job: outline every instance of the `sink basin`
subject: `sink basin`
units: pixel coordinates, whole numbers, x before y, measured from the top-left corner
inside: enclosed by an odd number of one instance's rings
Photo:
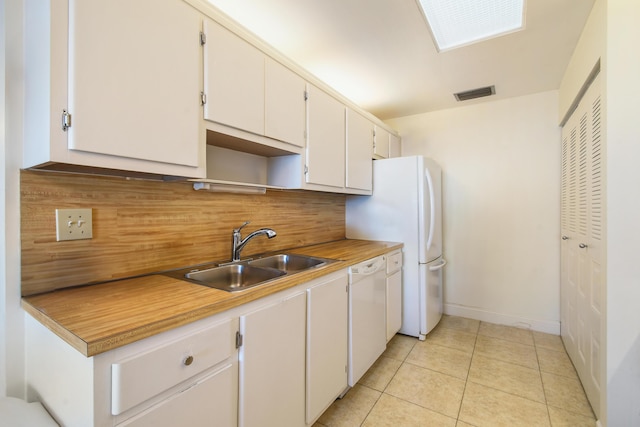
[[[251,266],[265,267],[287,272],[301,271],[326,264],[328,260],[309,256],[290,254],[278,254],[250,261]]]
[[[186,278],[196,281],[201,284],[219,289],[230,291],[236,291],[246,289],[261,284],[266,281],[286,274],[286,272],[277,269],[256,267],[243,264],[234,264],[197,271],[193,271],[185,274]]]
[[[309,256],[283,253],[264,257],[253,260],[247,260],[236,263],[224,264],[219,265],[214,263],[210,263],[162,272],[160,273],[178,279],[185,280],[202,285],[230,292],[239,291],[263,284],[273,279],[289,274],[293,274],[314,268],[322,266],[335,260]]]

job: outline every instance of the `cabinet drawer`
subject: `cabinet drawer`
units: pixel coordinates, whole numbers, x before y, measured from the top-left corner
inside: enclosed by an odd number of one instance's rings
[[[230,320],[195,333],[166,345],[155,348],[147,352],[130,357],[112,365],[112,414],[117,415],[201,372],[229,358],[235,350],[235,329]]]
[[[143,427],[176,426],[202,427],[209,426],[228,426],[237,425],[237,393],[232,392],[237,388],[237,375],[233,371],[235,364],[229,364],[217,372],[199,380],[194,384],[188,384],[187,389],[179,391],[165,400],[130,419],[118,425],[118,427]]]
[[[402,251],[397,251],[392,253],[387,256],[387,272],[386,270],[387,275],[391,274],[401,269],[402,265]]]

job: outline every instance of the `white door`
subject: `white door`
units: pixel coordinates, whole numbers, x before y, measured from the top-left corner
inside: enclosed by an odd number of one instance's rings
[[[428,264],[419,264],[420,274],[420,339],[424,339],[427,334],[436,326],[441,319],[443,312],[443,288],[443,270],[447,262],[441,257]]]
[[[305,80],[295,73],[267,56],[265,66],[265,135],[269,137],[301,147],[305,145],[306,119],[306,102],[305,98],[306,84]]]
[[[349,188],[365,190],[372,190],[372,151],[373,133],[374,125],[370,121],[360,114],[348,108],[346,110],[346,175],[345,186]]]
[[[261,135],[264,135],[264,93],[265,55],[258,49],[220,25],[210,19],[204,19],[204,32],[206,36],[206,42],[204,46],[204,91],[207,97],[204,112],[205,119]]]
[[[568,353],[572,360],[596,415],[600,413],[600,392],[602,373],[602,354],[604,307],[605,278],[603,265],[604,243],[604,134],[602,127],[599,77],[596,77],[580,102],[577,108],[563,128],[562,137],[561,239],[561,334]]]
[[[68,108],[73,118],[68,137],[69,149],[136,159],[142,159],[194,167],[198,166],[200,137],[201,48],[198,39],[200,28],[200,14],[183,1],[171,0],[158,3],[153,0],[128,1],[122,0],[105,1],[71,0],[69,4],[69,91]]]
[[[389,158],[389,143],[390,133],[384,129],[380,127],[376,126],[375,129],[374,145],[373,149],[375,157],[383,159]]]
[[[305,424],[305,334],[306,314],[305,293],[300,293],[289,298],[240,317],[240,332],[244,337],[239,356],[239,427],[288,426],[300,426]]]
[[[392,339],[402,326],[402,271],[400,269],[386,278],[386,322],[387,330],[386,334],[387,342]]]
[[[348,284],[347,275],[328,281],[307,289],[307,353],[306,358],[307,398],[306,421],[309,425],[314,422],[322,413],[347,387],[347,374],[348,338],[347,334],[348,320]]]
[[[316,184],[340,188],[344,188],[345,176],[345,107],[337,100],[313,85],[309,85],[308,114],[308,135],[306,164],[308,168],[305,181],[310,184]]]

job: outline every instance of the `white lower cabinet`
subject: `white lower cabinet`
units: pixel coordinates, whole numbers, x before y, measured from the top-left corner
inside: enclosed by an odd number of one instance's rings
[[[271,426],[294,427],[312,425],[347,387],[348,349],[348,277],[345,269],[242,305],[224,312],[95,356],[87,358],[29,315],[26,322],[26,370],[28,399],[42,402],[59,424],[70,427],[104,426],[153,427],[193,426]]]
[[[218,371],[192,384],[188,384],[185,389],[180,391],[140,414],[118,425],[124,427],[188,426],[192,427],[203,426],[237,426],[237,395],[233,392],[237,387],[237,363],[224,366]]]
[[[180,426],[237,426],[238,352],[236,348],[236,333],[238,329],[238,318],[224,314],[195,322],[89,358],[74,349],[33,318],[27,315],[26,328],[27,368],[28,400],[41,401],[58,423],[66,427],[141,426],[167,427]]]
[[[388,255],[387,260],[386,295],[386,334],[387,342],[392,339],[402,326],[402,252],[399,250]]]
[[[237,330],[237,319],[229,319],[172,342],[126,358],[111,364],[111,414],[128,418],[118,426],[158,426],[187,425],[192,426],[235,425],[237,421],[237,390],[238,374],[237,351],[235,347],[235,334]],[[153,402],[149,407],[140,411],[145,402]]]
[[[299,293],[250,313],[240,316],[240,332],[243,336],[240,351],[239,420],[239,426],[245,427],[254,426],[258,427],[269,426],[304,426],[305,385],[305,293]]]
[[[306,364],[306,421],[309,426],[314,423],[327,408],[347,388],[348,333],[348,277],[344,275],[319,284],[307,289],[307,341]]]

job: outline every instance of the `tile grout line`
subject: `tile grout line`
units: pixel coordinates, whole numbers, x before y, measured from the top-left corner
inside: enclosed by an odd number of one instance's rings
[[[411,348],[407,353],[402,360],[400,364],[389,381],[385,386],[376,400],[367,413],[360,425],[361,426],[364,424],[376,405],[379,401],[385,392],[391,382],[401,367],[405,362],[410,353],[413,349],[417,343],[414,343]],[[372,390],[378,391],[370,387],[360,384],[361,387],[366,387]],[[394,397],[396,396],[388,395]]]
[[[460,420],[460,416],[468,382],[470,373],[471,365],[473,362],[473,358],[476,352],[476,348],[479,332],[480,326],[480,322],[478,325],[478,329],[475,333],[475,337],[473,347],[473,349],[471,353],[471,357],[469,361],[469,365],[467,369],[467,373],[465,379],[465,384],[463,389],[459,407],[457,415],[455,419],[457,425]]]
[[[543,394],[545,401],[545,407],[546,407],[549,424],[551,426],[553,425],[552,422],[550,414],[549,406],[549,402],[547,398],[547,395],[546,390],[544,385],[544,381],[542,377],[542,371],[540,363],[540,358],[538,354],[538,347],[535,343],[535,337],[533,337],[534,341],[534,348],[536,356],[536,360],[538,365],[538,372],[539,376]]]

